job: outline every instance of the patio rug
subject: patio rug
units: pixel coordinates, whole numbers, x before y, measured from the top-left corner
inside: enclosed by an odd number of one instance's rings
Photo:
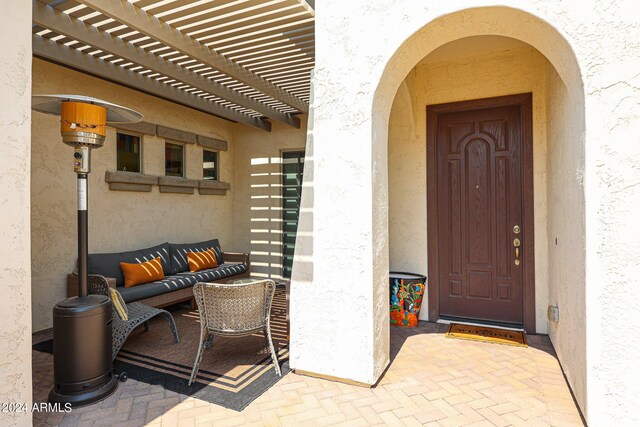
[[[150,328],[147,332],[141,327],[132,332],[113,364],[117,373],[126,372],[128,377],[145,383],[162,385],[166,389],[190,396],[237,411],[241,411],[280,379],[276,374],[262,333],[236,338],[216,337],[211,348],[204,351],[196,381],[191,386],[187,385],[199,344],[199,317],[196,310],[178,309],[172,311],[180,337],[180,344],[175,343],[166,320],[155,318],[150,321]],[[290,372],[288,361],[288,344],[286,340],[286,296],[284,290],[278,289],[275,293],[271,316],[272,336],[281,366],[283,376]],[[50,340],[33,346],[34,350],[52,352],[52,342]]]
[[[492,327],[466,325],[462,324],[452,323],[447,330],[446,337],[480,341],[515,346],[528,347],[525,331],[516,331]]]

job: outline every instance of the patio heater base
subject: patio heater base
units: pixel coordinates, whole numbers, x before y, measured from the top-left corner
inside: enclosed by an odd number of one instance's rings
[[[116,391],[118,386],[118,378],[114,374],[110,381],[96,389],[78,394],[68,394],[66,395],[57,393],[52,389],[49,394],[49,402],[61,404],[62,409],[66,403],[70,403],[72,408],[76,408],[88,405],[105,399]]]
[[[106,398],[117,389],[118,379],[112,367],[112,311],[110,298],[100,295],[89,295],[84,297],[73,297],[59,302],[53,309],[54,377],[54,385],[49,395],[49,402],[63,404],[70,403],[72,407],[87,405]]]

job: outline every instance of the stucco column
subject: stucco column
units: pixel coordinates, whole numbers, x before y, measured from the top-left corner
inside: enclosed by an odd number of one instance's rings
[[[586,252],[586,315],[583,321],[586,325],[586,352],[587,356],[586,377],[586,417],[589,425],[640,425],[640,371],[636,368],[640,357],[640,298],[638,253],[640,253],[640,224],[638,220],[640,208],[640,76],[638,69],[639,45],[628,43],[628,34],[640,34],[640,3],[627,1],[607,2],[601,1],[610,30],[592,26],[577,47],[579,56],[585,63],[585,109],[586,123],[585,146]],[[591,34],[606,34],[595,42],[586,36]]]
[[[0,403],[12,403],[27,404],[30,411],[14,412],[0,412],[0,425],[31,425],[31,418],[31,315],[30,238],[30,180],[31,72],[31,2],[12,1],[3,3],[4,8],[0,20],[0,37],[3,41],[0,51],[0,149],[0,272],[0,311],[3,319],[0,323]]]
[[[388,265],[388,217],[387,152],[386,143],[378,146],[372,143],[372,90],[360,91],[361,85],[335,65],[349,58],[348,45],[333,32],[331,13],[318,5],[316,21],[316,68],[314,77],[299,226],[291,289],[291,365],[295,370],[374,385],[389,363]]]

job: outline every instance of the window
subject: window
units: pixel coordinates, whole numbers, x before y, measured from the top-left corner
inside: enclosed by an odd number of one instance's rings
[[[184,177],[184,146],[170,143],[165,143],[165,176],[171,176]]]
[[[135,135],[117,132],[117,170],[120,171],[136,172],[141,173],[141,137]]]
[[[219,168],[218,159],[218,152],[213,151],[203,150],[203,180],[218,180],[219,178],[218,172]]]

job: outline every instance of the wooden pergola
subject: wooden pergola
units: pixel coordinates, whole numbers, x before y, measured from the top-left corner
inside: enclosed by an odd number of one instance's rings
[[[270,131],[271,119],[299,128],[300,122],[296,115],[308,111],[311,72],[315,60],[314,19],[313,1],[296,0],[33,0],[33,52],[34,56],[120,84],[229,120]]]

